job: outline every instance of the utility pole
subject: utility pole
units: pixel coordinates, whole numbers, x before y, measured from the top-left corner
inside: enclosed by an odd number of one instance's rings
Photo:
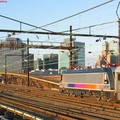
[[[120,19],[118,19],[118,33],[119,39],[118,37],[119,42],[118,40],[119,48],[117,49],[119,49],[118,62],[119,67],[120,65]]]
[[[4,82],[6,85],[7,81],[7,55],[5,55],[5,77]]]
[[[27,43],[28,47],[27,48],[27,72],[28,78],[28,82],[27,86],[31,86],[30,85],[29,72],[29,39],[27,39]]]
[[[72,26],[70,26],[70,68],[72,65]]]
[[[118,66],[120,66],[120,18],[118,13],[119,5],[120,7],[120,2],[119,2],[116,10],[116,14],[118,18],[118,46],[119,44],[118,48],[119,46],[118,50],[119,48],[118,53]]]
[[[120,67],[120,19],[118,19],[118,34],[119,38],[118,39],[118,46],[119,44],[118,49],[119,49],[118,52],[118,64]]]
[[[118,19],[118,33],[119,39],[118,37],[119,43],[119,51],[118,60],[118,64],[120,67],[120,19]]]

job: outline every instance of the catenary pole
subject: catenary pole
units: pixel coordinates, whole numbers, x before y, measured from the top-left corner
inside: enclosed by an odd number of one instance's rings
[[[29,75],[29,48],[28,46],[27,49],[27,69],[28,81],[28,86],[30,86],[30,82]],[[29,46],[29,39],[27,39],[27,45]]]
[[[72,65],[72,26],[70,26],[70,68]]]

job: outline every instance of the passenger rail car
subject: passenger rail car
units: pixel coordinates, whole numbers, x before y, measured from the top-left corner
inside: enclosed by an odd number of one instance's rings
[[[103,68],[91,69],[75,70],[71,70],[63,71],[63,72],[61,76],[60,87],[60,92],[68,95],[77,96],[82,96],[80,97],[87,96],[94,96],[99,100],[103,99],[103,98],[107,101],[113,100],[120,101],[120,67],[117,67],[113,72],[111,68]]]

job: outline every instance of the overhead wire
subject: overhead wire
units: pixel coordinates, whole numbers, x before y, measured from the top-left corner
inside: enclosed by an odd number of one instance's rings
[[[104,23],[92,25],[80,28],[72,29],[72,31],[80,30],[83,29],[95,27],[104,25],[114,23],[119,21],[117,20],[118,21],[113,21]],[[64,32],[69,32],[69,30],[65,30],[67,31],[61,31]]]
[[[77,18],[74,20],[67,21],[60,24],[61,25],[62,25],[66,24],[70,22],[70,23],[78,21],[79,23],[81,18],[83,21],[86,20],[90,19],[92,17],[96,18],[97,16],[101,16],[102,14],[102,16],[106,14],[106,15],[111,14],[113,14],[110,12],[115,12],[114,8],[113,10],[110,10],[105,12],[105,11],[101,13],[101,12],[98,14],[95,13],[95,14],[88,16],[88,15],[84,17]]]
[[[109,1],[104,3],[94,7],[86,10],[82,12],[75,14],[71,16],[69,16],[60,20],[47,24],[43,26],[41,27],[43,27],[56,23],[69,18],[72,17],[76,16],[77,15],[88,11],[98,7],[108,3],[113,1],[115,0],[111,0]],[[36,27],[36,29],[37,29],[37,28]]]
[[[20,59],[11,64],[10,64],[5,67],[9,67],[17,64],[17,63],[21,63],[21,61],[22,61],[26,58],[28,58],[28,56],[27,56],[22,59]],[[46,65],[50,65],[56,63],[54,62],[55,63],[44,64]],[[9,55],[8,52],[6,55],[10,56]],[[13,70],[17,70],[17,68],[15,69],[11,69]],[[12,58],[13,56],[15,57],[17,56],[15,56],[13,54]],[[26,68],[28,67],[23,67]],[[20,50],[21,52],[21,49]],[[16,52],[16,51],[15,50],[15,52]],[[2,54],[2,56],[3,56],[3,55]],[[29,56],[30,58],[30,55]],[[7,59],[8,61],[8,58]],[[3,66],[3,68],[4,68],[4,67]]]
[[[72,51],[72,50],[71,49],[71,51]]]
[[[32,26],[36,27],[34,29],[31,29],[31,30],[35,30],[39,28],[45,27],[53,24],[67,19],[78,15],[86,12],[95,9],[95,8],[99,7],[109,3],[115,0],[109,0],[110,1],[104,2],[105,3],[99,4],[99,5],[93,7],[83,11],[69,16],[61,19],[44,25],[40,27],[38,27],[33,25]],[[12,18],[8,18],[12,20]],[[7,18],[6,16],[3,16],[3,17],[6,17]],[[25,23],[25,24],[28,24],[29,25],[28,23]],[[15,21],[18,21],[18,20],[15,20]],[[30,30],[28,31],[28,34]],[[19,22],[21,22],[19,21]],[[2,15],[1,15],[2,16]],[[14,20],[14,19],[13,19]],[[24,23],[24,22],[23,22]],[[31,24],[30,24],[31,25]]]
[[[15,56],[14,55],[10,55],[8,54],[8,56],[6,54],[7,58],[6,58],[9,64],[9,60],[13,59],[13,57],[17,57],[19,60],[17,60],[8,65],[6,65],[6,68],[9,67],[13,66],[23,62],[25,63],[25,61],[22,60],[28,59],[28,57],[32,56],[32,54],[29,55],[29,56],[26,55],[26,54],[24,58],[21,59],[19,59],[18,56],[15,55]],[[13,70],[18,70],[20,68],[16,66],[16,69],[12,69],[12,72]],[[3,67],[4,68],[4,66]],[[20,57],[20,56],[19,57]],[[21,56],[22,57],[22,56]],[[4,59],[3,60],[4,60]],[[30,60],[29,60],[30,61]],[[7,64],[7,63],[6,64]],[[24,67],[25,68],[25,67]],[[27,67],[26,67],[27,68]],[[10,70],[9,70],[10,71]]]
[[[40,29],[41,27],[47,26],[51,24],[54,24],[55,23],[75,16],[83,13],[93,9],[91,10],[106,4],[115,0],[111,0],[106,2],[70,16],[67,17],[56,21],[57,21],[41,26]],[[35,26],[27,23],[25,23],[26,24],[33,26],[33,27],[36,27],[34,30],[40,27]],[[17,22],[22,22],[22,21],[19,21],[11,18],[8,18],[12,20],[18,21]],[[3,17],[6,17],[7,18],[6,16],[3,16]],[[2,16],[2,15],[1,16]],[[23,22],[24,23],[24,22]],[[33,30],[33,29],[32,30]]]
[[[3,15],[0,15],[0,17],[1,17],[15,21],[29,26],[34,27],[38,29],[41,29],[49,32],[53,32],[53,31],[46,29],[45,29],[41,27],[36,26],[25,22],[23,22],[19,20],[14,19]]]
[[[115,21],[111,21],[113,22],[109,22],[100,24],[100,25],[104,24],[102,25],[111,23],[115,22]],[[88,26],[89,27],[99,26],[99,24],[96,25]],[[86,29],[87,27],[83,28],[80,28],[80,31],[82,29]],[[61,37],[56,37],[58,38],[53,38],[56,39]],[[66,31],[61,31],[64,32],[68,32]],[[49,39],[45,40],[46,41]],[[51,40],[50,38],[49,40]],[[116,22],[117,22],[118,21],[116,21]],[[79,28],[78,27],[78,29],[79,29]],[[74,32],[74,29],[73,30]],[[68,31],[69,33],[69,30]]]
[[[46,65],[44,62],[44,67],[45,66],[56,64],[63,63],[67,63],[69,61],[61,61],[63,62],[57,61],[59,62],[50,63],[46,63]],[[19,69],[20,68],[13,68],[15,69],[11,69],[11,72]],[[76,59],[75,61],[82,60],[80,59]],[[13,64],[10,65],[12,66],[13,65],[17,65],[15,63]],[[27,69],[28,67],[26,67],[28,66],[24,67],[24,69]],[[17,61],[16,63],[22,63],[18,61]],[[43,66],[43,65],[39,65],[39,67]],[[34,67],[33,66],[29,66],[30,69],[30,67]],[[54,60],[55,61],[58,59]],[[9,67],[11,66],[6,66]],[[52,60],[52,62],[53,62],[53,61]],[[10,70],[9,71],[10,73]]]
[[[119,2],[116,10],[116,14],[118,18],[119,20],[120,18],[118,14],[118,10],[120,5],[120,0]]]
[[[73,29],[71,30],[73,31],[82,30],[87,28],[100,26],[103,25],[112,23],[117,22],[119,21],[111,21],[109,22],[104,23],[93,25],[84,27]],[[65,30],[67,31],[60,31],[63,32],[69,32],[69,30]],[[62,38],[60,37],[55,37],[57,38],[53,38],[53,39]],[[51,39],[50,39],[48,40],[53,40]],[[49,39],[45,40],[46,41]],[[107,12],[107,14],[108,14],[108,13]],[[98,14],[97,13],[97,15],[98,15]],[[65,24],[65,23],[64,22],[64,24]]]
[[[87,12],[96,8],[102,6],[111,2],[115,0],[110,0],[108,1],[103,3],[88,9],[83,11],[69,16],[56,21],[46,24],[40,27],[44,27],[57,23],[67,19],[81,14]]]
[[[51,63],[47,64],[44,65],[51,65]],[[14,69],[14,70],[18,70],[16,69],[18,68]],[[76,59],[79,60],[81,59]],[[28,67],[23,67],[26,68]],[[12,65],[14,65],[13,63]],[[81,56],[81,55],[80,54],[80,56]],[[17,62],[18,62],[18,61],[17,60]],[[66,62],[67,62],[67,61],[66,60]],[[55,62],[54,61],[54,63],[55,63]],[[52,62],[52,64],[53,64],[53,63]],[[31,66],[30,65],[30,67],[31,67]]]

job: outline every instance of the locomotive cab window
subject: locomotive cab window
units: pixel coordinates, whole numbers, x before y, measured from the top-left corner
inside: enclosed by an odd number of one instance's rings
[[[109,84],[109,82],[107,74],[105,74],[104,79],[104,84]]]
[[[120,81],[120,72],[118,75],[118,81]]]
[[[113,76],[115,77],[115,72],[113,72]]]
[[[60,77],[60,83],[62,80],[62,74]]]

